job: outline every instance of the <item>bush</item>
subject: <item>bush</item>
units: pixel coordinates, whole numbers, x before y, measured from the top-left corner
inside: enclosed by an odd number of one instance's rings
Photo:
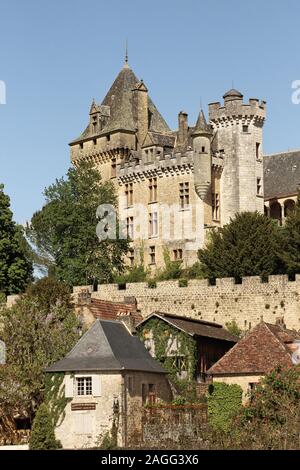
[[[235,336],[239,337],[239,339],[242,335],[242,331],[238,326],[236,322],[236,320],[232,320],[231,322],[227,322],[226,324],[226,328],[228,332]]]
[[[60,442],[55,438],[54,426],[47,406],[44,402],[39,408],[34,419],[32,429],[29,445],[30,450],[52,450],[59,449],[62,447]]]
[[[215,382],[210,387],[207,399],[208,403],[208,411],[209,421],[212,427],[217,431],[229,431],[233,420],[237,415],[241,409],[242,405],[242,390],[240,386],[235,384],[230,385],[222,382]]]

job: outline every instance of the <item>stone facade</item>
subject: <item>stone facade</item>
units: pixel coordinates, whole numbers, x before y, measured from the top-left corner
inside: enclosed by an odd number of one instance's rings
[[[257,324],[262,318],[267,322],[274,324],[277,318],[283,317],[287,327],[298,331],[300,327],[300,278],[298,274],[295,281],[289,281],[287,276],[283,275],[269,276],[269,281],[265,283],[258,277],[247,277],[242,279],[242,284],[235,284],[234,279],[216,279],[216,286],[210,286],[207,280],[190,280],[187,287],[179,287],[178,281],[167,281],[157,283],[157,288],[149,288],[147,283],[131,283],[126,285],[126,290],[119,290],[117,284],[100,285],[97,292],[92,292],[92,297],[119,302],[124,300],[124,297],[136,297],[137,305],[144,317],[156,311],[175,314],[219,323],[223,325],[235,319],[240,328],[245,331]],[[81,287],[76,287],[74,291],[74,297],[80,291]]]
[[[262,130],[265,117],[265,103],[252,98],[246,105],[242,95],[234,89],[224,95],[224,107],[219,103],[209,104],[209,124],[202,110],[195,125],[189,126],[187,113],[181,111],[178,116],[178,130],[171,131],[149,97],[147,86],[136,78],[127,61],[101,104],[92,103],[88,125],[85,131],[71,143],[71,160],[75,165],[82,160],[92,161],[102,174],[103,181],[113,179],[119,196],[119,215],[124,231],[133,240],[127,263],[133,265],[141,262],[152,270],[164,266],[164,251],[168,250],[172,260],[183,259],[183,267],[192,265],[197,259],[197,250],[204,245],[207,232],[213,227],[222,226],[238,212],[247,210],[263,212]]]
[[[222,376],[217,376],[213,378],[213,382],[220,382],[225,383],[229,385],[233,385],[234,384],[239,385],[242,389],[243,392],[242,399],[244,405],[249,399],[251,395],[251,391],[259,382],[263,376],[258,374],[254,375],[240,374],[242,375]]]
[[[111,434],[114,425],[115,426],[118,446],[122,447],[141,437],[142,427],[143,404],[149,400],[149,384],[154,390],[156,400],[167,402],[172,399],[172,393],[168,382],[164,374],[157,374],[133,371],[122,374],[108,371],[107,373],[93,373],[89,372],[69,374],[65,375],[64,383],[67,397],[71,398],[66,407],[64,420],[55,428],[56,438],[60,440],[64,449],[79,449],[99,447],[107,433]],[[100,385],[93,389],[93,394],[86,396],[77,396],[75,391],[74,380],[79,377],[88,377],[92,377],[93,382],[97,381]]]

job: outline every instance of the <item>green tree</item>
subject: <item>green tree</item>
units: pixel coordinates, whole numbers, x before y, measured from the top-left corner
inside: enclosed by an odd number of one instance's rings
[[[2,313],[1,322],[3,326],[2,339],[6,345],[6,367],[0,369],[0,409],[6,409],[9,414],[13,409],[32,419],[37,409],[44,397],[44,368],[65,356],[79,339],[80,333],[80,323],[71,307],[54,299],[47,305],[39,296],[25,295],[10,309],[6,309]]]
[[[46,404],[42,403],[38,410],[34,419],[30,439],[29,446],[30,450],[53,450],[58,449],[62,447],[59,441],[56,440],[55,435],[54,427],[49,410]]]
[[[30,249],[23,235],[23,229],[14,222],[12,212],[10,208],[10,199],[4,192],[4,186],[0,184],[0,292],[7,294],[15,294],[23,291],[32,277],[32,264],[30,260]]]
[[[198,255],[204,275],[210,279],[229,277],[233,277],[238,280],[244,276],[254,276],[256,275],[265,277],[271,274],[279,273],[281,269],[281,265],[278,254],[279,250],[280,228],[276,225],[274,221],[257,212],[246,212],[236,215],[234,219],[231,219],[230,223],[219,229],[213,230],[210,234],[210,238],[206,247],[199,250]]]
[[[286,272],[290,275],[294,275],[300,272],[300,194],[298,194],[297,203],[294,210],[290,211],[289,212],[285,222],[282,232],[282,242],[281,247],[282,247],[280,255],[285,267]]]
[[[53,274],[60,280],[64,281],[70,285],[77,285],[96,282],[110,282],[116,274],[122,272],[124,265],[123,261],[124,255],[128,250],[128,241],[121,239],[99,241],[95,231],[98,221],[96,214],[97,209],[100,204],[116,205],[116,196],[112,182],[102,182],[100,173],[91,163],[83,162],[76,167],[70,168],[65,179],[61,178],[45,190],[46,203],[42,209],[34,214],[26,232],[30,240],[35,247],[37,263],[48,269],[48,273]]]
[[[51,277],[45,277],[36,281],[35,283],[29,285],[26,291],[26,296],[33,299],[43,310],[48,311],[56,305],[63,305],[70,308],[70,298],[71,290],[69,285],[59,281],[55,278],[50,276]]]

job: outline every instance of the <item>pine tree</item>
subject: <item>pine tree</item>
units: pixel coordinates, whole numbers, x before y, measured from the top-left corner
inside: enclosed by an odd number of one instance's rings
[[[232,277],[238,280],[245,276],[260,276],[265,277],[271,274],[275,274],[281,272],[281,265],[278,253],[279,253],[280,228],[274,222],[258,212],[245,212],[236,215],[234,219],[231,219],[230,223],[219,229],[211,232],[209,241],[207,245],[204,249],[199,250],[198,255],[204,276],[210,279]]]
[[[56,440],[55,436],[54,427],[47,405],[44,402],[39,408],[34,419],[31,434],[29,445],[30,450],[53,450],[61,448],[60,442]]]
[[[29,254],[29,248],[23,234],[23,229],[14,222],[12,212],[10,208],[10,198],[3,192],[4,186],[0,184],[0,292],[7,294],[13,294],[22,292],[31,279],[32,273],[32,265]]]

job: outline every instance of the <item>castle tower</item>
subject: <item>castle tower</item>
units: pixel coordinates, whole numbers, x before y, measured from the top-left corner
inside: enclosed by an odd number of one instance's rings
[[[221,208],[220,212],[221,218],[221,225],[228,223],[231,217],[238,213],[245,211],[258,211],[263,213],[263,171],[262,148],[263,136],[262,131],[266,113],[266,103],[257,99],[250,99],[248,104],[243,102],[243,96],[239,91],[232,89],[223,96],[224,102],[223,107],[219,102],[209,104],[209,119],[216,134],[213,143],[214,153],[223,158],[224,162],[224,168],[222,173],[220,190]]]
[[[194,174],[194,178],[195,190],[200,199],[204,200],[211,185],[211,171],[212,167],[211,148],[211,143],[212,131],[211,127],[207,124],[203,110],[201,110],[198,117],[197,122],[192,134],[193,146]]]

